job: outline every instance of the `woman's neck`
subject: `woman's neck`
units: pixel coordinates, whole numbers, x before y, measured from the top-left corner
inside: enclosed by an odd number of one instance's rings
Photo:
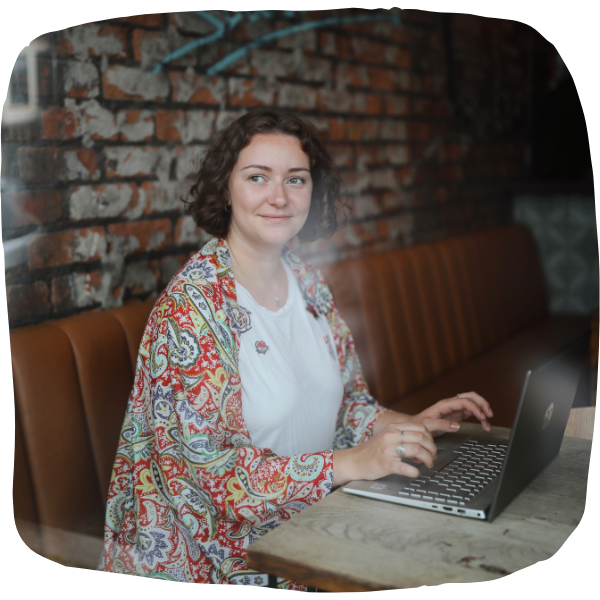
[[[267,292],[275,294],[280,290],[282,282],[285,278],[285,274],[281,260],[282,247],[257,248],[232,232],[225,238],[233,259],[234,276],[242,275],[241,280],[245,287],[248,282],[257,286]]]

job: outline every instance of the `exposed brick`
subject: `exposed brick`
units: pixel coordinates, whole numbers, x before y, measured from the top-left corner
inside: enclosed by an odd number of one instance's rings
[[[60,54],[73,55],[80,59],[95,56],[105,56],[111,59],[128,59],[127,51],[126,28],[104,23],[91,23],[66,29],[58,33],[60,40],[57,46],[57,50]]]
[[[351,167],[355,165],[355,154],[353,146],[344,144],[328,144],[327,148],[338,168]]]
[[[7,286],[7,305],[9,321],[11,325],[16,325],[34,319],[46,316],[50,313],[49,291],[46,282],[38,281],[30,284],[16,284]]]
[[[184,32],[196,35],[205,35],[215,31],[214,25],[194,12],[178,12],[169,14],[169,21],[180,30]]]
[[[3,192],[2,223],[4,229],[55,222],[61,218],[62,212],[62,205],[60,192],[53,190],[25,190],[14,192]]]
[[[346,123],[344,119],[336,118],[329,118],[329,124],[328,139],[334,141],[344,140],[347,139],[346,132]]]
[[[167,182],[144,182],[140,187],[140,191],[144,195],[146,208],[144,209],[148,214],[164,212],[181,211],[185,208],[182,199],[186,197],[190,187],[189,183],[183,183],[179,181],[169,181]]]
[[[317,90],[312,87],[296,84],[282,83],[279,87],[279,95],[277,103],[279,107],[291,108],[303,110],[315,109],[317,105]]]
[[[179,254],[167,256],[160,260],[160,283],[163,288],[169,283],[172,278],[187,261],[188,258],[186,254]]]
[[[175,229],[175,243],[178,245],[194,245],[199,246],[203,243],[209,240],[211,236],[197,226],[192,216],[188,215],[178,219]]]
[[[320,88],[318,91],[318,98],[317,103],[319,111],[330,112],[335,112],[348,113],[352,111],[353,105],[353,94],[347,90],[343,89],[338,89]]]
[[[164,180],[168,180],[169,176],[171,158],[171,154],[168,149],[164,148],[129,146],[120,146],[122,147],[105,148],[106,164],[106,173],[107,177],[155,177]]]
[[[183,73],[179,72],[170,72],[169,76],[173,90],[173,101],[178,102],[209,104],[219,104],[224,101],[226,94],[226,82],[224,78],[218,77],[209,77],[205,75],[199,75],[192,71]]]
[[[298,55],[288,52],[269,49],[253,49],[250,54],[251,71],[252,75],[260,77],[267,77],[273,80],[278,77],[287,77],[293,75],[298,69],[303,60],[302,55]]]
[[[54,313],[63,313],[82,308],[93,306],[101,301],[102,293],[102,287],[103,275],[101,271],[96,270],[89,273],[74,273],[66,275],[54,277],[51,284],[51,299]]]
[[[49,268],[68,264],[93,261],[103,258],[106,254],[107,245],[104,228],[100,227],[92,227],[81,229],[34,235],[28,246],[28,265],[30,270]]]
[[[105,98],[117,100],[148,101],[164,102],[169,94],[169,85],[168,78],[163,72],[156,74],[136,68],[117,65],[108,68],[103,77],[103,94]]]
[[[385,100],[386,114],[394,116],[410,116],[410,102],[408,96],[403,96],[396,94],[385,96]]]
[[[321,53],[340,59],[347,59],[351,57],[350,44],[350,39],[344,36],[338,35],[334,33],[320,31],[319,34],[319,46]]]
[[[90,98],[97,97],[99,93],[100,80],[98,71],[94,63],[84,62],[69,61],[61,63],[60,73],[63,83],[63,92],[66,96],[74,98]]]
[[[176,177],[179,182],[190,178],[195,178],[199,168],[200,162],[206,151],[206,146],[202,145],[187,145],[176,149],[177,158],[176,173]]]
[[[148,110],[137,110],[131,109],[119,111],[117,115],[117,121],[122,141],[127,142],[131,142],[150,141],[154,135],[155,127],[155,116],[153,112]]]
[[[19,172],[19,176],[24,182],[39,183],[48,183],[54,181],[60,164],[60,149],[45,147],[41,148],[33,147],[22,147],[17,149],[17,161]]]
[[[166,31],[150,31],[142,29],[134,29],[132,36],[132,45],[135,60],[141,63],[142,69],[149,70],[153,68],[162,61],[165,57],[194,39],[180,34],[175,27],[170,25]],[[169,64],[182,65],[193,65],[195,62],[195,53],[191,52],[172,62]]]
[[[373,140],[377,138],[380,131],[380,122],[371,119],[365,120],[353,120],[348,120],[346,125],[347,129],[346,135],[348,140],[356,141]]]
[[[396,89],[397,80],[395,71],[391,69],[375,67],[369,67],[368,71],[370,86],[374,89],[390,91]]]
[[[387,159],[390,164],[395,166],[402,165],[409,163],[410,159],[410,154],[409,149],[407,145],[391,144],[385,146],[385,155]]]
[[[109,225],[107,229],[111,252],[118,246],[126,245],[133,254],[146,251],[163,249],[172,242],[171,223],[170,219],[159,219],[157,220],[147,220],[134,222],[120,223]]]
[[[411,134],[409,135],[407,123],[403,121],[385,120],[380,123],[379,134],[379,139],[384,140],[401,141],[405,141],[409,139],[413,139]]]
[[[57,175],[60,181],[95,180],[100,177],[100,173],[97,154],[94,151],[85,149],[76,149],[72,150],[64,150],[61,154],[61,166]]]
[[[119,128],[115,114],[102,106],[95,100],[91,100],[82,102],[78,105],[71,104],[71,110],[75,112],[79,118],[80,133],[83,138],[84,145],[90,145],[92,141],[105,140],[109,140],[114,141],[118,139],[119,133]]]
[[[355,57],[362,62],[371,62],[380,63],[384,62],[384,54],[385,48],[383,44],[368,39],[357,37],[353,37],[351,43],[353,52]]]
[[[124,278],[124,288],[132,295],[141,295],[150,292],[156,291],[159,284],[160,276],[160,268],[159,261],[155,260],[142,260],[129,263],[126,267]]]
[[[274,94],[274,86],[268,81],[261,79],[242,79],[234,78],[229,80],[229,101],[232,106],[259,106],[272,105]]]
[[[42,122],[41,133],[41,139],[48,140],[54,140],[69,141],[79,135],[79,119],[70,109],[64,107],[54,107],[49,110],[42,112],[41,118]]]
[[[427,141],[431,140],[431,133],[430,128],[428,123],[422,122],[411,121],[406,124],[406,129],[411,140],[416,141]]]
[[[362,66],[344,63],[341,63],[335,67],[334,79],[337,86],[342,88],[347,86],[358,87],[369,87],[369,75],[366,67]]]
[[[138,187],[134,184],[120,183],[116,184],[107,184],[91,186],[79,186],[68,191],[69,217],[73,221],[95,218],[108,218],[120,216],[130,219],[139,218],[145,211],[145,195],[140,193]]]
[[[158,139],[165,141],[177,141],[181,140],[180,126],[176,126],[184,121],[184,110],[158,110],[156,114],[156,135]]]
[[[411,60],[411,55],[409,51],[405,49],[392,46],[387,46],[385,53],[386,62],[393,65],[398,68],[405,69],[410,69],[412,65]]]
[[[158,110],[156,114],[156,134],[157,138],[165,141],[181,141],[187,144],[188,143],[200,141],[207,141],[213,134],[216,115],[214,111],[209,110],[203,111],[198,110],[194,111],[183,111],[179,110],[171,111]]]
[[[374,94],[359,92],[352,93],[352,109],[354,113],[358,113],[366,115],[379,115],[383,113],[383,106],[384,106],[382,98],[378,95]]]
[[[302,51],[315,52],[317,45],[317,33],[315,29],[311,29],[297,33],[280,38],[277,43],[280,48],[291,49],[301,49]]]
[[[149,14],[147,15],[141,15],[125,17],[114,19],[116,22],[136,25],[145,27],[150,28],[159,28],[163,27],[165,19],[165,15],[161,14]]]

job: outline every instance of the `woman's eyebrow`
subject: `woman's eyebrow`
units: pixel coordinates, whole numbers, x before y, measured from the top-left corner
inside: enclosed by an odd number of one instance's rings
[[[250,168],[254,168],[263,170],[271,172],[273,170],[269,167],[262,165],[250,165],[241,169],[241,170],[245,170]],[[306,168],[297,167],[295,168],[291,168],[287,171],[290,172],[305,171],[310,172],[310,170]]]

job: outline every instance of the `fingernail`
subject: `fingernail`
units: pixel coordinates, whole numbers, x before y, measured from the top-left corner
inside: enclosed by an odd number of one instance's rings
[[[456,423],[451,423],[450,425],[450,429],[455,430],[456,430],[460,429],[460,424]]]

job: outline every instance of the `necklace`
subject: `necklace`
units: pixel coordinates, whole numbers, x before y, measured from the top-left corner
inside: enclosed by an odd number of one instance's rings
[[[230,253],[234,263],[235,263],[243,276],[252,284],[266,295],[274,300],[275,305],[278,309],[280,306],[280,302],[279,295],[273,297],[269,294],[260,286],[253,281],[245,274],[235,257],[230,247]]]

